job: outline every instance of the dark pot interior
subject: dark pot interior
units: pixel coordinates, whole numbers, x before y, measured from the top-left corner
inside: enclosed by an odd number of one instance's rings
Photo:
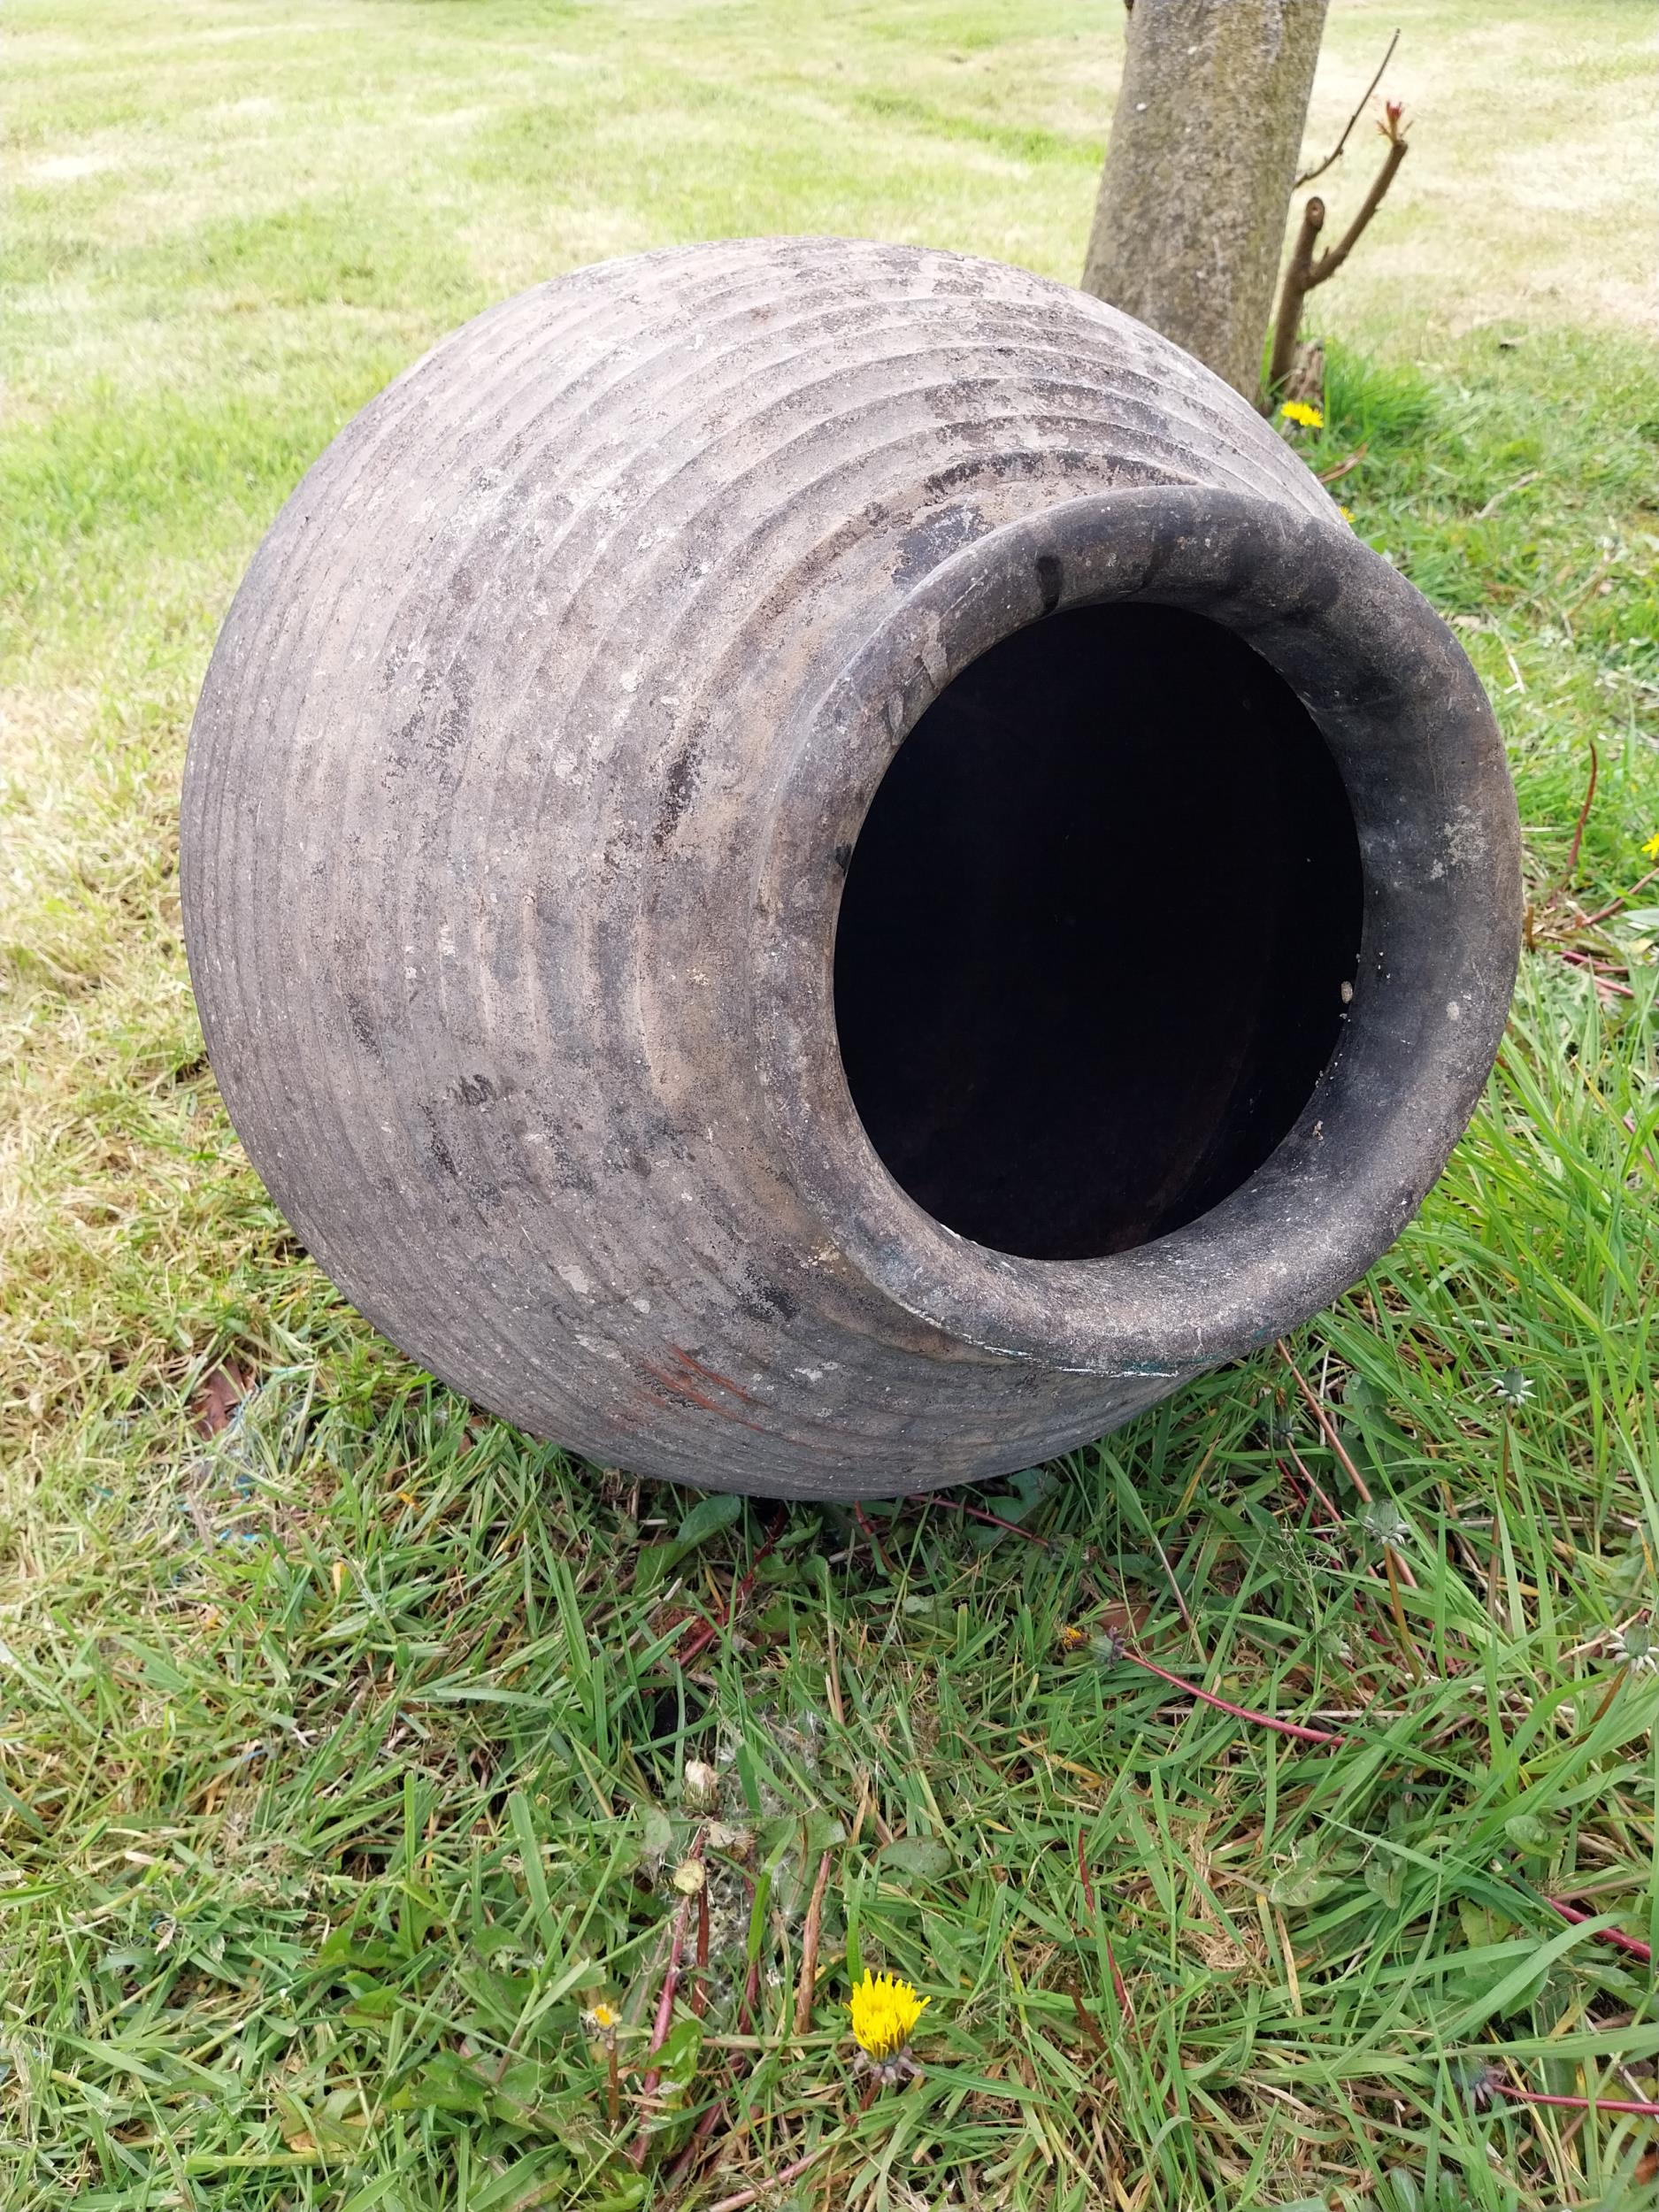
[[[1078,607],[1014,632],[972,662],[921,716],[879,784],[850,858],[837,931],[833,990],[840,1046],[851,1096],[872,1144],[897,1183],[940,1223],[986,1246],[1034,1260],[1087,1260],[1140,1245],[1193,1221],[1250,1179],[1295,1123],[1336,1046],[1362,931],[1362,869],[1354,822],[1334,763],[1310,714],[1284,680],[1240,638],[1202,617],[1175,607],[1118,603]]]

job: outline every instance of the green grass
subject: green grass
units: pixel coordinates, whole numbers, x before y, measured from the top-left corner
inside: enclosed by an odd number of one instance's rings
[[[1478,2098],[1484,2067],[1539,2093],[1659,2093],[1659,2019],[1647,1969],[1594,1930],[1659,1936],[1652,1615],[1658,1592],[1656,887],[1598,924],[1659,826],[1659,362],[1627,319],[1645,19],[1621,0],[1338,6],[1310,139],[1320,140],[1396,19],[1420,130],[1397,196],[1318,311],[1333,326],[1329,427],[1305,446],[1379,545],[1458,623],[1507,727],[1527,826],[1536,938],[1487,1104],[1424,1214],[1362,1286],[1289,1348],[1338,1425],[1345,1466],[1276,1355],[1212,1376],[1091,1451],[974,1500],[1043,1543],[939,1506],[776,1513],[588,1471],[458,1404],[375,1339],[296,1252],[231,1138],[203,1061],[178,940],[174,797],[185,726],[218,618],[270,515],[336,426],[423,346],[488,298],[582,258],[704,233],[815,227],[932,240],[1075,273],[1120,35],[1114,5],[535,5],[440,0],[58,9],[25,0],[12,13],[12,205],[0,540],[5,701],[0,1097],[0,2202],[27,2208],[702,2207],[818,2157],[764,2204],[975,2212],[1651,2206],[1650,2122]],[[638,2068],[683,1900],[672,1878],[702,1830],[710,1912],[706,2011],[682,2003],[659,2120],[636,2170]],[[857,1963],[907,1973],[929,1994],[916,2081],[862,2109],[840,2008]],[[1310,1742],[1194,1702],[1118,1652],[1125,1626],[1144,1655],[1231,1703],[1345,1739]],[[795,2026],[805,1921],[826,1854],[817,2005]],[[199,1434],[203,1381],[228,1363],[250,1387],[228,1427]],[[619,2007],[620,2128],[583,2008]],[[1543,1901],[1571,1893],[1596,1921],[1573,1928]],[[1593,744],[1600,779],[1574,859]]]

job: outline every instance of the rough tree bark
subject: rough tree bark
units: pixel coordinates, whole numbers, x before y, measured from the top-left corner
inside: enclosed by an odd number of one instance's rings
[[[1259,387],[1263,344],[1327,0],[1137,0],[1128,18],[1125,62],[1085,270],[1083,288],[1126,310],[1183,346],[1253,400]]]

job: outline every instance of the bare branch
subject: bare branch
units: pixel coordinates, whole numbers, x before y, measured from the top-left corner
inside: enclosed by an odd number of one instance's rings
[[[1314,248],[1325,221],[1325,205],[1318,196],[1310,196],[1304,208],[1302,226],[1281,287],[1269,367],[1260,406],[1270,411],[1293,367],[1306,293],[1336,274],[1375,214],[1408,151],[1407,126],[1400,103],[1386,103],[1384,121],[1378,127],[1389,145],[1385,161],[1356,215],[1338,243],[1314,259]]]
[[[1306,204],[1299,234],[1282,285],[1267,380],[1269,396],[1278,393],[1292,368],[1303,300],[1310,283],[1314,250],[1325,217],[1324,200],[1314,195]]]
[[[1383,128],[1389,143],[1384,164],[1352,223],[1338,244],[1320,256],[1309,273],[1307,289],[1310,289],[1334,276],[1371,221],[1388,189],[1409,150],[1399,107],[1390,103],[1388,111],[1389,121]]]
[[[1379,67],[1346,125],[1333,150],[1320,165],[1298,175],[1293,182],[1293,191],[1314,180],[1332,166],[1340,157],[1349,135],[1379,85],[1399,42],[1401,32],[1396,28]]]

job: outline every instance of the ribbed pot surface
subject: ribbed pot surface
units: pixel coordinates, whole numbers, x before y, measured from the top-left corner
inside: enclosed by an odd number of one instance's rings
[[[1361,1274],[1417,1207],[1473,1108],[1502,1033],[1518,938],[1518,834],[1497,730],[1461,649],[1416,593],[1356,539],[1283,439],[1197,363],[1106,305],[1015,270],[952,255],[831,240],[767,240],[655,253],[565,276],[480,316],[399,379],[343,431],[284,508],[237,595],[209,669],[190,747],[183,811],[186,936],[211,1057],[238,1133],[296,1232],[348,1296],[408,1354],[486,1407],[601,1462],[715,1488],[852,1497],[933,1488],[1029,1464],[1094,1438],[1198,1371],[1304,1318]]]

